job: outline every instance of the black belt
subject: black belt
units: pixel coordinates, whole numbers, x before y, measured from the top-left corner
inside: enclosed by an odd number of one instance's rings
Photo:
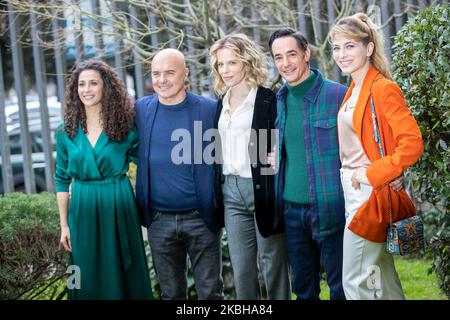
[[[159,212],[163,214],[186,214],[193,213],[197,211],[198,211],[197,207],[196,209],[192,209],[183,211],[162,211],[156,210],[154,211]]]

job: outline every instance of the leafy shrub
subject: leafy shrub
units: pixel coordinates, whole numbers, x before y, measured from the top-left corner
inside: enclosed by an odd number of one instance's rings
[[[416,188],[421,191],[420,196],[432,203],[437,203],[448,199],[450,195],[450,176],[448,167],[450,151],[448,147],[450,132],[450,75],[448,71],[450,67],[450,42],[449,9],[446,5],[442,7],[428,8],[412,19],[401,29],[395,38],[395,44],[393,48],[393,56],[394,78],[403,90],[406,99],[421,128],[425,144],[425,152],[420,162],[415,166],[414,177],[417,181]]]
[[[28,195],[20,193],[13,193],[0,197],[0,299],[38,299],[43,297],[48,298],[63,298],[65,285],[61,288],[61,280],[65,274],[67,257],[65,253],[59,249],[59,242],[60,232],[58,211],[54,194],[44,193],[33,195]]]
[[[43,193],[35,195],[28,195],[21,193],[14,193],[0,196],[0,299],[61,299],[65,297],[66,290],[65,281],[65,273],[67,265],[67,254],[59,249],[59,239],[60,235],[59,218],[55,195],[50,193]],[[223,273],[225,285],[225,297],[229,299],[234,297],[234,287],[226,236],[222,239]],[[153,265],[148,241],[145,241],[148,263],[154,298],[157,299],[160,295],[159,285]],[[193,299],[197,298],[193,279],[192,270],[188,275],[189,298]]]
[[[432,254],[434,258],[430,272],[433,271],[438,275],[439,279],[439,285],[446,295],[449,300],[450,298],[450,272],[449,274],[450,266],[450,237],[437,236],[432,239],[429,247]]]
[[[450,263],[449,259],[450,227],[450,217],[448,213],[448,200],[450,196],[450,182],[449,165],[450,151],[448,147],[450,134],[450,42],[449,6],[447,5],[428,8],[409,20],[407,24],[397,34],[393,48],[393,56],[394,78],[402,89],[409,105],[420,126],[425,144],[425,151],[420,161],[410,171],[416,200],[420,201],[421,214],[424,219],[427,238],[430,239],[430,250],[433,256],[433,269],[440,278],[440,286],[449,297],[450,295]]]

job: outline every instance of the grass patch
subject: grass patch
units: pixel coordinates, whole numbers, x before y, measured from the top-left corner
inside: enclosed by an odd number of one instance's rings
[[[395,265],[407,300],[446,300],[445,296],[439,288],[437,284],[437,276],[433,273],[428,275],[428,270],[431,265],[431,260],[411,259],[395,256]],[[323,300],[329,300],[329,289],[325,281],[321,280],[321,291],[320,298]]]
[[[437,284],[437,276],[433,273],[428,275],[428,270],[431,265],[431,260],[411,259],[395,256],[395,265],[400,278],[405,295],[407,300],[446,300],[445,296],[439,288]],[[49,288],[35,299],[44,300],[53,299],[59,294],[60,294],[66,284],[66,278],[58,281],[56,288],[53,286]],[[321,280],[321,290],[320,299],[325,300],[329,300],[329,289],[325,281]],[[67,300],[67,294],[62,298]],[[293,294],[293,299],[295,299],[295,294]]]
[[[64,275],[62,278],[55,281],[54,279],[49,280],[40,287],[35,288],[28,294],[22,297],[22,299],[27,300],[67,300],[67,294],[66,290],[67,280]]]
[[[438,286],[438,280],[435,273],[428,274],[428,270],[431,265],[431,260],[409,259],[401,257],[396,257],[395,262],[396,268],[400,278],[405,295],[408,300],[446,300],[445,296]]]

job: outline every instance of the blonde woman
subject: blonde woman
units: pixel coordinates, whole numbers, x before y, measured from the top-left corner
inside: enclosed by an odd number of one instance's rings
[[[291,295],[288,264],[283,221],[275,212],[273,172],[267,162],[266,156],[274,144],[271,134],[276,119],[276,95],[264,86],[267,80],[266,58],[257,45],[243,34],[227,35],[215,43],[210,49],[211,61],[215,90],[221,97],[216,117],[215,125],[220,135],[219,148],[222,153],[223,164],[218,167],[217,189],[222,192],[224,207],[224,217],[220,217],[225,225],[234,277],[237,299],[261,299],[261,292],[258,279],[258,260],[269,299],[290,299]]]
[[[333,28],[330,36],[333,58],[343,72],[351,75],[353,80],[338,113],[338,126],[341,163],[341,181],[344,192],[346,212],[346,226],[344,234],[343,263],[343,287],[347,299],[405,299],[392,256],[386,252],[385,244],[389,222],[388,208],[389,194],[392,202],[394,221],[414,215],[414,206],[405,191],[393,180],[402,174],[404,170],[418,160],[423,151],[423,144],[420,131],[414,118],[407,106],[400,88],[392,81],[384,51],[381,33],[368,17],[362,13],[340,19]],[[384,156],[381,156],[379,146],[375,139],[376,125],[379,132]],[[376,117],[372,116],[372,100]]]

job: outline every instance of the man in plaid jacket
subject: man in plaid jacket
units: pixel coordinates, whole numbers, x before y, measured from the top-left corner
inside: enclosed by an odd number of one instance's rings
[[[293,289],[298,299],[319,299],[320,289],[320,270],[321,262],[326,273],[331,299],[345,299],[342,284],[342,268],[343,232],[345,224],[345,214],[344,201],[340,181],[340,164],[337,125],[337,115],[339,107],[347,91],[345,86],[325,79],[319,71],[309,66],[311,55],[307,40],[301,33],[289,28],[283,28],[273,33],[270,38],[269,45],[276,66],[285,83],[278,92],[277,116],[276,127],[279,131],[279,138],[277,143],[276,160],[278,171],[275,181],[277,210],[284,213],[288,253],[293,273]]]

